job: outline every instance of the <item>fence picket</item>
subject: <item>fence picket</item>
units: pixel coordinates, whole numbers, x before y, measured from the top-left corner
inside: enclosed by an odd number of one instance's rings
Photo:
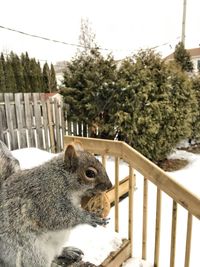
[[[14,105],[11,105],[11,101],[13,101],[13,94],[11,93],[5,93],[5,106],[7,122],[8,131],[9,135],[10,143],[10,148],[13,149],[17,149],[18,147],[18,145],[16,131],[14,131],[15,125],[16,125],[15,118],[15,112],[13,108]]]
[[[5,140],[5,134],[7,129],[6,120],[5,106],[4,99],[4,94],[0,93],[0,138],[3,142],[7,142]]]
[[[59,110],[59,104],[57,100],[55,98],[53,104],[54,104],[55,118],[54,125],[55,125],[56,141],[57,147],[56,145],[57,149],[57,152],[60,152],[61,150],[61,140],[60,125]]]
[[[31,100],[31,94],[29,93],[25,93],[24,96],[25,114],[25,122],[27,130],[28,136],[28,144],[30,147],[34,147],[36,146],[34,134],[33,123],[33,106]]]
[[[51,152],[55,153],[55,140],[54,135],[53,122],[52,115],[52,111],[51,107],[50,102],[51,101],[47,100],[47,110],[48,118],[49,126],[50,138],[51,148]]]
[[[44,148],[43,143],[42,129],[41,112],[41,108],[39,100],[40,98],[39,93],[35,93],[34,95],[33,93],[34,112],[35,121],[36,133],[37,147],[41,149],[43,149]]]
[[[48,123],[47,107],[47,105],[45,99],[45,94],[41,94],[40,96],[41,96],[42,113],[43,131],[45,144],[45,146],[46,150],[50,150],[49,138]]]
[[[21,105],[22,99],[22,93],[18,93],[16,94],[15,95],[15,104],[16,114],[17,126],[19,133],[19,147],[22,148],[27,147],[26,131],[24,127],[23,119],[24,115],[23,113],[24,113],[23,105]]]

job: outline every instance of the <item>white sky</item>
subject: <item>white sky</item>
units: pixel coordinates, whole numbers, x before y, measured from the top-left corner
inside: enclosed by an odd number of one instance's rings
[[[0,26],[4,26],[25,32],[66,42],[78,44],[78,39],[80,31],[80,24],[81,18],[88,18],[91,24],[93,31],[96,35],[96,41],[100,47],[111,49],[115,58],[123,58],[141,48],[153,47],[165,43],[169,44],[159,47],[156,51],[160,52],[164,55],[173,52],[176,43],[180,41],[182,24],[183,0],[0,0],[1,13],[0,20]],[[67,60],[74,56],[76,51],[75,47],[65,45],[51,42],[30,37],[9,31],[0,28],[0,51],[6,53],[12,50],[17,54],[27,51],[31,57],[35,57],[40,60],[47,60],[54,63],[61,60]],[[186,37],[186,48],[198,47],[200,43],[200,15],[199,17],[200,4],[200,0],[187,0]]]

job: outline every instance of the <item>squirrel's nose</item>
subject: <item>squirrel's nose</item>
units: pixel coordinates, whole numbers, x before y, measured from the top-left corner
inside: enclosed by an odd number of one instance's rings
[[[112,184],[109,179],[107,186],[106,190],[107,189],[111,189],[112,188]]]
[[[98,184],[96,187],[97,190],[104,191],[110,189],[112,187],[112,183],[109,181],[107,182],[105,184],[105,182]]]

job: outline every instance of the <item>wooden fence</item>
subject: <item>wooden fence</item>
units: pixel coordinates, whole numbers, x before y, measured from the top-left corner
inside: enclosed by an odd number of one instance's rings
[[[6,143],[11,150],[27,147],[35,147],[46,150],[50,152],[60,152],[63,148],[63,137],[65,133],[65,125],[63,113],[63,103],[55,98],[47,98],[44,93],[6,93],[4,94],[0,93],[0,139],[5,143]]]

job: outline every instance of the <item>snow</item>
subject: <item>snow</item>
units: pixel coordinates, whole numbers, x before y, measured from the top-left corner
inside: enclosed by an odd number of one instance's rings
[[[120,217],[119,223],[120,229],[119,233],[114,233],[114,209],[112,208],[109,215],[111,219],[109,224],[105,227],[99,227],[94,228],[88,225],[80,225],[72,229],[69,239],[65,244],[76,246],[84,251],[84,255],[83,260],[92,262],[97,265],[101,263],[109,254],[120,246],[123,238],[128,236],[128,200],[126,199],[121,202],[119,211]],[[142,214],[143,178],[140,174],[136,172],[136,185],[134,193],[134,226],[133,231],[134,241],[133,246],[134,258],[129,259],[123,266],[126,267],[152,267],[154,254],[155,218],[156,188],[153,184],[149,183],[148,225],[147,255],[148,262],[141,260],[141,250],[142,240],[141,236],[142,226]],[[179,171],[169,172],[170,176],[189,190],[200,197],[200,155],[193,154],[182,150],[176,150],[169,158],[181,158],[189,160],[189,164]],[[170,250],[172,201],[164,192],[162,195],[162,209],[161,232],[160,266],[165,267],[169,266],[169,260]],[[22,169],[31,168],[41,164],[57,155],[34,148],[23,149],[12,151],[13,155],[19,160]],[[177,250],[175,266],[184,266],[184,262],[185,240],[182,239],[186,231],[187,213],[180,205],[178,209],[177,224],[177,239],[176,246]],[[199,260],[199,251],[200,223],[195,217],[193,220],[192,249],[190,264],[191,267],[196,267]],[[114,160],[110,156],[107,161],[106,169],[112,182],[114,182]],[[121,179],[125,178],[128,174],[128,165],[124,162],[120,160],[120,165],[119,172]]]

